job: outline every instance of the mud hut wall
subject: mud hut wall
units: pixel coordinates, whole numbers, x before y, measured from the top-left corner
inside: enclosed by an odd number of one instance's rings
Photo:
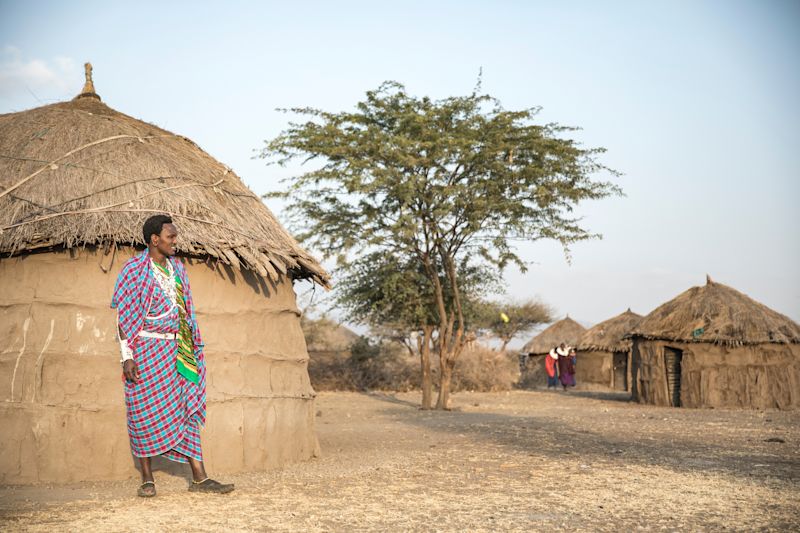
[[[0,260],[0,428],[0,482],[11,483],[121,479],[136,475],[127,436],[114,311],[108,307],[117,272],[131,252],[118,251],[114,267],[107,275],[100,270],[100,262],[107,266],[110,258],[93,250],[26,255]],[[208,420],[203,435],[204,454],[208,465],[221,472],[255,470],[313,456],[319,452],[314,430],[313,392],[307,375],[307,355],[291,285],[287,279],[276,284],[249,274],[188,259],[187,266],[204,338],[209,376],[207,386]]]
[[[611,378],[613,370],[613,357],[612,353],[603,351],[584,351],[578,353],[576,367],[576,380],[578,384],[583,383],[589,383],[607,386],[611,386]]]
[[[666,406],[670,405],[667,387],[664,348],[669,347],[682,350],[681,375],[681,406],[686,407],[752,408],[800,409],[800,346],[792,344],[765,344],[730,347],[708,343],[685,343],[654,340],[637,340],[639,355],[636,399],[643,403]]]

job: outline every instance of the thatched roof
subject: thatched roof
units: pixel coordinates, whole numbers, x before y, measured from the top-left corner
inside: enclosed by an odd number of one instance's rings
[[[554,347],[563,342],[574,347],[577,343],[578,339],[586,329],[568,316],[563,319],[552,324],[532,339],[522,348],[522,352],[532,354],[543,354],[547,353]]]
[[[643,319],[634,329],[631,335],[652,339],[686,342],[706,342],[734,346],[767,343],[800,343],[800,326],[789,318],[769,308],[732,288],[707,278],[706,286],[693,287],[657,308]]]
[[[624,312],[612,318],[598,324],[588,329],[582,334],[577,343],[577,350],[585,351],[628,352],[631,348],[631,342],[629,339],[625,340],[622,338],[629,332],[640,322],[643,317],[635,313],[629,309]]]
[[[76,99],[20,112],[0,115],[0,253],[8,257],[38,249],[103,245],[144,246],[141,228],[145,219],[160,212],[171,215],[180,229],[179,252],[188,255],[209,256],[236,267],[243,267],[275,280],[281,274],[311,279],[327,287],[330,278],[321,265],[294,240],[260,199],[230,169],[207,154],[189,139],[115,111],[106,105],[96,95],[87,71],[87,85]]]

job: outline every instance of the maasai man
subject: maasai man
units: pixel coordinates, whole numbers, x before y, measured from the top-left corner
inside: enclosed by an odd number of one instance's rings
[[[128,428],[133,455],[139,458],[143,483],[136,493],[143,498],[157,495],[151,468],[151,457],[161,455],[173,461],[190,464],[193,478],[189,490],[193,492],[229,493],[234,489],[234,484],[223,484],[209,478],[204,469],[200,439],[200,426],[205,424],[205,364],[202,343],[187,275],[183,263],[175,258],[178,232],[170,217],[159,215],[147,219],[143,227],[143,235],[148,248],[125,263],[118,277],[111,305],[118,312],[118,328],[124,378],[124,389]]]

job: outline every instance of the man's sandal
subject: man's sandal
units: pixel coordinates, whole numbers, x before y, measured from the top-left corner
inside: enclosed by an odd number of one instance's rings
[[[225,494],[234,490],[234,484],[223,484],[209,478],[199,481],[193,481],[188,490],[191,492],[197,492],[210,493]]]
[[[156,495],[155,483],[152,481],[146,481],[140,485],[137,491],[137,495],[144,498],[155,497]]]

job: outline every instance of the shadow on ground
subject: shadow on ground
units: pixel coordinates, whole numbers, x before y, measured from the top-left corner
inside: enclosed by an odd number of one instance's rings
[[[536,392],[522,394],[545,395],[545,404],[534,413],[507,414],[474,410],[476,406],[460,407],[452,411],[419,411],[417,404],[386,393],[369,393],[370,397],[393,405],[383,412],[397,417],[404,423],[431,431],[465,434],[478,441],[510,447],[520,452],[544,453],[555,460],[569,459],[571,463],[591,464],[597,462],[617,462],[621,464],[658,465],[679,472],[718,472],[742,478],[775,478],[795,481],[800,480],[797,443],[765,443],[766,436],[774,434],[766,427],[760,436],[757,428],[734,429],[735,437],[719,433],[719,425],[728,423],[725,411],[671,409],[631,404],[629,408],[619,403],[623,395],[615,392],[575,391],[570,393]],[[561,408],[566,404],[573,409],[548,412],[548,401]],[[755,433],[749,440],[741,432]],[[540,395],[537,399],[539,405],[544,401]]]

